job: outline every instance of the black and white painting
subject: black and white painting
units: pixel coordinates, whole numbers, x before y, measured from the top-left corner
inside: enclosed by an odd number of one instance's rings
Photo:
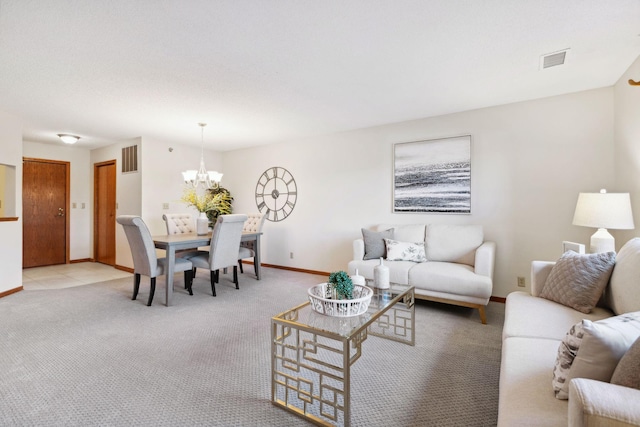
[[[415,212],[432,213],[450,213],[469,214],[471,210],[471,135],[404,143],[398,143],[394,145],[394,180],[393,213]]]

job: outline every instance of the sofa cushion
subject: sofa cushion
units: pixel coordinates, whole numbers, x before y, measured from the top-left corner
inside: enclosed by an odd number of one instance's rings
[[[396,240],[384,238],[387,254],[386,258],[390,261],[403,261],[422,262],[426,262],[425,249],[424,242],[403,242]]]
[[[595,306],[602,295],[605,287],[608,282],[615,264],[615,252],[588,254],[578,254],[572,251],[566,251],[553,267],[540,294],[540,297],[551,300],[575,309],[583,313],[589,313]]]
[[[605,300],[607,304],[616,314],[620,314],[629,312],[640,311],[640,238],[634,238],[630,240],[621,248],[616,257],[616,264],[610,279],[610,283],[605,292]]]
[[[440,292],[455,295],[461,295],[470,296],[487,300],[490,298],[492,290],[492,282],[491,278],[473,273],[474,269],[468,265],[443,262],[435,262],[429,261],[416,264],[409,270],[409,284],[413,285],[417,289],[424,288],[434,292]]]
[[[505,320],[503,330],[503,338],[514,336],[550,339],[561,341],[572,326],[584,319],[595,321],[607,318],[612,316],[612,312],[606,309],[597,307],[589,314],[583,314],[573,309],[552,301],[533,296],[525,292],[517,291],[510,293],[507,297],[505,308]]]
[[[387,238],[393,238],[394,234],[394,230],[393,228],[382,231],[373,231],[363,228],[362,231],[365,248],[364,260],[374,259],[378,259],[386,256],[386,249],[384,239]]]
[[[587,320],[582,320],[583,336],[581,342],[577,342],[578,348],[572,363],[563,361],[570,364],[569,370],[566,374],[566,378],[559,390],[555,388],[556,384],[554,371],[554,390],[558,399],[568,399],[569,381],[574,378],[587,378],[602,381],[609,382],[617,365],[626,352],[640,336],[640,311],[609,318],[594,322]]]
[[[483,229],[481,225],[440,225],[428,224],[426,231],[426,256],[428,260],[433,261],[452,262],[464,264],[472,266],[475,264],[475,251],[483,242],[484,238],[483,233]]]
[[[499,408],[497,425],[501,427],[524,426],[567,426],[567,402],[553,398],[553,393],[549,385],[550,370],[553,365],[559,341],[555,340],[517,337],[509,337],[503,341],[499,386]]]
[[[376,228],[375,226],[376,231],[380,231],[392,228],[394,229],[394,233],[391,238],[401,241],[410,242],[414,242],[425,241],[425,224],[413,224],[401,225],[379,224]]]
[[[616,367],[611,379],[611,383],[637,389],[640,389],[640,338],[638,338],[630,348],[626,352]]]

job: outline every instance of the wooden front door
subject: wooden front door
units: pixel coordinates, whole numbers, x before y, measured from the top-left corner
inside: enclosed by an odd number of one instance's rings
[[[116,228],[116,161],[113,160],[94,164],[94,257],[95,261],[109,265],[115,266]]]
[[[67,263],[69,259],[69,182],[70,163],[66,162],[40,159],[23,158],[23,268]]]

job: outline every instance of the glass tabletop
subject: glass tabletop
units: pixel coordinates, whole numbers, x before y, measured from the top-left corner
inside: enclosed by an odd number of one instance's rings
[[[317,332],[323,332],[328,335],[348,339],[360,332],[383,315],[388,310],[397,304],[403,304],[403,299],[413,287],[401,285],[394,285],[389,289],[382,290],[372,287],[373,293],[370,303],[366,312],[360,315],[351,317],[334,317],[315,312],[308,301],[273,317],[273,320],[291,324],[297,328]]]

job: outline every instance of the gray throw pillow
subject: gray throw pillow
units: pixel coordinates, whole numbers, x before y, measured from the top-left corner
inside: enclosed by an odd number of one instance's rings
[[[365,249],[364,260],[375,259],[386,256],[385,238],[393,239],[393,228],[378,232],[377,232],[362,228],[362,231]]]
[[[638,338],[630,348],[626,352],[618,364],[611,379],[611,383],[637,389],[640,389],[640,338]]]
[[[572,251],[566,251],[552,268],[539,297],[554,301],[577,310],[583,313],[590,313],[602,295],[611,275],[615,262],[615,252],[588,254],[578,254]]]

